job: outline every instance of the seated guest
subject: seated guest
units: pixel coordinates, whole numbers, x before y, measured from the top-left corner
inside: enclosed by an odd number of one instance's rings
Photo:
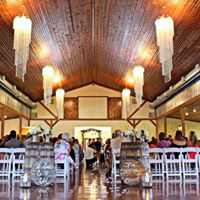
[[[23,146],[23,145],[20,141],[16,139],[16,131],[14,130],[11,130],[10,133],[9,137],[10,135],[10,140],[9,140],[5,143],[5,147],[10,148],[19,148]]]
[[[149,143],[149,147],[152,148],[156,148],[157,143],[157,139],[154,137],[152,137],[152,139]]]
[[[2,147],[0,148],[5,147],[5,143],[10,140],[10,135],[6,135],[2,137],[2,142],[1,140],[0,147]]]
[[[188,143],[187,141],[187,146],[190,147],[199,147],[198,140],[196,135],[194,131],[190,131],[189,138]],[[194,159],[196,154],[196,152],[190,152],[189,155],[191,159]]]
[[[75,158],[75,162],[78,163],[79,163],[79,159],[80,161],[79,156],[80,158],[79,153],[79,145],[75,138],[73,137],[72,136],[73,141],[73,145],[72,148],[74,152]]]
[[[111,161],[111,148],[110,144],[111,140],[109,137],[106,141],[105,150],[104,150],[105,164],[106,167],[110,167]]]
[[[194,131],[190,131],[188,144],[186,145],[189,147],[199,147],[198,140],[195,132]]]
[[[171,146],[172,147],[180,148],[183,147],[181,148],[187,147],[187,143],[183,136],[181,131],[179,130],[177,130],[175,135],[175,139],[172,141]]]
[[[100,138],[97,138],[97,140],[94,144],[97,154],[98,159],[100,156],[101,148],[102,144],[101,143]]]
[[[96,152],[94,148],[93,150],[93,144],[90,143],[87,148],[85,153],[86,167],[88,168],[93,166],[93,163],[97,161],[97,157],[95,155]]]
[[[165,133],[163,132],[162,131],[159,135],[159,141],[156,146],[158,148],[169,148],[171,144],[170,142],[165,139]]]
[[[123,140],[123,136],[122,138],[123,134],[122,136],[122,131],[118,129],[116,131],[115,129],[114,137],[115,138],[111,139],[111,149],[114,149],[121,148],[121,144]]]
[[[111,139],[110,144],[111,152],[113,149],[117,149],[121,148],[121,144],[123,141],[123,135],[121,130],[117,129],[117,131],[116,129],[113,135],[114,137],[115,138]],[[106,177],[105,181],[108,182],[112,181],[111,180],[111,172],[112,168],[111,167],[112,163],[110,161],[109,165],[110,164],[106,173]]]
[[[69,133],[63,133],[61,137],[62,139],[57,140],[55,143],[54,148],[56,149],[60,149],[64,152],[62,153],[56,153],[55,155],[55,159],[61,160],[65,158],[65,153],[67,153],[68,159],[71,164],[76,168],[77,168],[77,166],[73,160],[70,155],[71,149],[70,142],[69,144],[70,137]]]

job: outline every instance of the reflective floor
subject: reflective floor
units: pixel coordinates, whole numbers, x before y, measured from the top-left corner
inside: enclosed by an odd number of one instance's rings
[[[57,200],[76,200],[80,199],[95,200],[111,199],[128,200],[149,200],[153,199],[158,200],[184,200],[188,199],[195,200],[200,200],[199,184],[199,180],[189,180],[185,182],[181,181],[169,181],[169,183],[163,182],[154,182],[152,189],[147,189],[132,187],[127,187],[119,183],[115,184],[108,183],[104,183],[104,174],[103,170],[97,170],[93,171],[84,169],[81,171],[77,171],[72,174],[71,175],[70,179],[63,180],[62,178],[56,179],[56,183],[48,187],[41,187],[33,186],[29,189],[23,189],[19,187],[19,181],[14,182],[9,184],[7,180],[0,180],[0,199],[7,200],[7,199],[40,200],[50,200],[48,199]]]

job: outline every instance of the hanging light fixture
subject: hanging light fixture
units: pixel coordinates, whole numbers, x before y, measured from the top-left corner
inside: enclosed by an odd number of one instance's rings
[[[52,87],[53,83],[54,71],[53,67],[49,66],[45,66],[42,71],[43,79],[43,83],[44,95],[44,99],[45,105],[49,105],[51,103]]]
[[[159,56],[160,62],[162,65],[162,75],[165,76],[165,82],[169,82],[171,79],[171,73],[173,66],[172,62],[173,48],[173,42],[174,30],[174,26],[173,19],[170,17],[161,17],[155,21],[156,29],[157,44],[159,47]]]
[[[31,20],[27,17],[23,15],[24,16],[16,16],[13,22],[14,36],[14,42],[15,56],[16,74],[17,78],[18,77],[24,81],[24,76],[26,73],[26,65],[28,60],[29,54],[29,47],[31,40],[31,34],[32,24]]]
[[[64,89],[60,89],[62,88],[56,90],[56,102],[57,114],[58,118],[64,118],[64,97],[65,93]]]
[[[122,116],[125,120],[126,119],[129,113],[130,105],[130,96],[131,92],[130,90],[126,88],[127,89],[123,89],[122,92]]]
[[[142,103],[143,90],[144,80],[144,68],[141,66],[135,66],[133,69],[133,78],[134,86],[135,96],[137,104],[137,107],[139,107]]]

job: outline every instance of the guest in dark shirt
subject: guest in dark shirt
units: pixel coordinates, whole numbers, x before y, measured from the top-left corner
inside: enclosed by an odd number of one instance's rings
[[[177,130],[175,135],[175,139],[172,141],[171,146],[172,147],[180,148],[183,147],[181,148],[187,147],[187,143],[184,137],[183,136],[181,131],[179,130]]]
[[[102,145],[99,137],[95,143],[94,142],[95,148],[98,154],[101,150],[101,145]]]
[[[16,131],[15,130],[11,130],[10,133],[10,140],[5,143],[5,147],[10,148],[19,148],[23,146],[21,142],[20,141],[16,139]]]

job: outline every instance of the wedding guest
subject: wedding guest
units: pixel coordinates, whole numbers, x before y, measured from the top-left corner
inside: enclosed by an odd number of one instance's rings
[[[198,140],[195,132],[194,131],[190,131],[189,136],[189,140],[187,144],[188,147],[199,147]]]
[[[85,153],[86,167],[88,168],[93,167],[93,162],[94,164],[97,160],[97,157],[95,156],[96,152],[96,150],[94,149],[92,144],[90,143],[87,148]]]
[[[117,129],[116,131],[115,129],[114,137],[115,138],[111,139],[111,149],[114,149],[121,148],[121,144],[123,140],[123,134],[121,130]]]
[[[169,141],[167,141],[165,137],[165,133],[163,132],[162,131],[159,135],[159,141],[156,145],[157,148],[169,148],[171,144]]]
[[[105,167],[109,168],[111,163],[111,146],[110,142],[111,144],[111,140],[112,139],[108,138],[105,143],[106,143],[104,152],[105,162]]]
[[[154,137],[152,137],[152,139],[149,143],[149,147],[152,148],[156,148],[157,143],[157,139]]]
[[[10,148],[19,148],[23,146],[23,145],[20,141],[16,139],[16,131],[15,130],[11,130],[10,133],[10,140],[5,143],[5,147]]]
[[[169,142],[171,143],[173,140],[171,133],[170,135],[169,133],[168,138]]]
[[[184,137],[183,136],[181,131],[179,130],[177,130],[175,136],[175,137],[172,142],[171,145],[171,147],[181,148],[182,146],[182,148],[187,147],[187,143]]]
[[[123,141],[123,134],[121,130],[117,129],[117,131],[116,129],[114,133],[114,137],[115,138],[111,139],[110,143],[111,151],[114,149],[118,149],[121,148],[121,144]],[[106,174],[105,182],[110,182],[111,180],[111,176],[112,164],[110,161],[110,166],[109,166],[107,171]]]
[[[72,137],[73,141],[73,145],[72,149],[74,150],[75,157],[75,161],[78,165],[80,161],[79,147],[80,148],[78,143],[78,139],[77,141],[74,137]]]
[[[5,147],[5,143],[10,140],[10,135],[6,135],[2,137],[2,140],[0,144],[0,147]]]
[[[77,168],[77,166],[73,160],[70,155],[71,147],[69,143],[70,137],[69,133],[63,133],[61,136],[62,139],[57,140],[55,143],[54,148],[56,149],[60,149],[64,152],[62,153],[56,153],[55,156],[56,161],[57,159],[60,160],[64,159],[65,155],[65,153],[67,153],[68,159],[71,164],[76,168]]]
[[[194,147],[198,148],[199,146],[197,137],[195,132],[194,131],[190,131],[189,136],[189,141],[188,139],[187,146],[190,147]],[[196,152],[190,152],[189,155],[191,159],[194,159],[196,154]]]

